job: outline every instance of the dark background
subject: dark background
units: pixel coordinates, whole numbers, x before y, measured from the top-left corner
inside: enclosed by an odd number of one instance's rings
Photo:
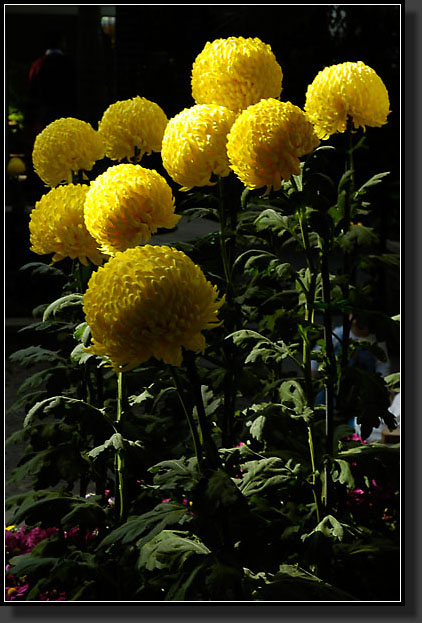
[[[384,82],[389,93],[391,113],[387,124],[381,128],[367,128],[366,135],[370,149],[360,151],[356,177],[357,183],[366,181],[373,174],[390,170],[390,174],[377,189],[373,212],[383,246],[399,239],[400,205],[399,179],[400,175],[400,61],[401,5],[239,5],[5,5],[6,109],[10,104],[25,113],[28,109],[28,74],[31,62],[45,51],[45,34],[52,29],[61,31],[65,37],[65,51],[75,67],[75,117],[91,123],[96,129],[104,111],[112,102],[140,95],[158,103],[170,118],[194,103],[191,94],[190,79],[192,64],[207,41],[231,36],[258,37],[270,45],[283,71],[283,90],[280,97],[303,108],[307,88],[318,72],[326,66],[347,61],[361,60],[375,70]],[[16,295],[17,285],[28,279],[17,270],[25,262],[44,260],[29,251],[28,212],[46,188],[32,176],[32,186],[19,188],[6,177],[6,204],[11,204],[6,214],[6,258],[9,278],[7,287],[6,310],[8,316],[30,316],[33,302]],[[6,162],[12,153],[24,153],[25,119],[21,130],[8,126],[6,138]],[[101,19],[108,16],[115,19],[114,35],[104,33]],[[397,285],[392,285],[390,300],[397,295]],[[329,142],[341,142],[344,135],[336,135]],[[30,156],[26,154],[27,168],[31,168]]]

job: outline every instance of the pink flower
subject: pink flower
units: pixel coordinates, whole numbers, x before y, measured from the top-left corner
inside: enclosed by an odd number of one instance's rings
[[[66,600],[66,593],[63,591],[59,593],[56,589],[53,589],[49,591],[45,591],[44,593],[40,594],[39,599],[42,601],[62,601]]]
[[[29,587],[29,584],[25,584],[23,585],[13,586],[9,587],[5,587],[5,600],[15,600],[19,599],[24,596],[27,591]]]

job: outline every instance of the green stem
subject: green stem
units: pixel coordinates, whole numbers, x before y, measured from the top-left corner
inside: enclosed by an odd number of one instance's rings
[[[218,179],[218,201],[219,223],[219,228],[220,250],[226,284],[226,289],[227,297],[231,297],[231,270],[228,256],[226,235],[225,231],[227,226],[227,220],[225,206],[225,201],[224,182],[223,178],[219,176]]]
[[[345,156],[346,162],[345,166],[346,170],[351,172],[350,180],[346,194],[344,206],[344,222],[343,235],[349,232],[351,215],[351,199],[354,188],[354,164],[353,151],[352,128],[352,122],[349,116],[346,132],[346,141]],[[341,369],[342,377],[348,365],[348,353],[350,328],[349,311],[343,313],[343,337],[341,359]],[[345,250],[343,262],[343,274],[345,281],[342,290],[343,301],[347,301],[349,297],[349,288],[352,270],[352,261],[351,254]],[[339,392],[339,408],[343,398],[343,380]]]
[[[118,495],[116,495],[116,500],[118,499],[118,504],[119,522],[123,523],[126,513],[125,501],[124,472],[124,450],[119,449],[116,454],[116,467],[118,487]],[[123,413],[123,372],[117,372],[117,407],[116,428],[120,434],[121,432],[121,425]]]
[[[315,458],[313,440],[312,431],[311,426],[308,426],[308,444],[310,452],[312,472],[312,492],[314,499],[316,511],[317,521],[319,524],[320,520],[320,513],[319,506],[318,497],[316,493],[316,477]]]
[[[304,290],[306,298],[305,313],[305,318],[306,326],[309,322],[314,323],[315,308],[316,274],[312,252],[312,248],[309,241],[308,232],[304,222],[304,211],[302,207],[298,211],[298,216],[307,265],[311,276],[309,288]],[[314,408],[314,398],[312,384],[312,377],[310,353],[310,345],[307,336],[303,336],[303,369],[305,381],[305,390],[307,399],[307,403],[310,408]],[[309,424],[308,428],[308,445],[310,453],[312,472],[312,492],[315,504],[317,520],[318,524],[320,521],[320,513],[318,497],[316,491],[316,476],[315,457],[312,432],[312,428]],[[293,182],[297,189],[296,181]]]
[[[334,390],[337,381],[336,360],[332,336],[332,330],[331,297],[328,262],[327,251],[326,245],[324,245],[321,252],[321,272],[323,293],[324,309],[323,315],[324,335],[326,354],[328,360],[327,375],[325,383],[326,392],[325,423],[326,451],[328,455],[332,455],[333,449],[333,433],[334,411]],[[324,504],[327,509],[330,501],[329,480],[328,468],[325,468],[324,491]]]
[[[171,375],[175,384],[179,399],[189,426],[193,443],[194,449],[198,464],[200,470],[203,462],[202,453],[202,449],[200,440],[196,424],[193,417],[188,410],[183,399],[183,392],[180,381],[176,372],[175,368],[170,368]]]
[[[232,277],[232,269],[235,252],[236,211],[232,205],[228,214],[227,207],[227,199],[225,191],[225,180],[218,176],[218,195],[220,234],[220,249],[226,283],[226,302],[225,306],[226,312],[225,325],[229,334],[237,329],[238,314],[233,301],[234,295]],[[223,446],[230,446],[232,442],[236,395],[236,367],[234,346],[232,342],[225,341],[224,346],[225,364],[226,370],[224,378],[224,406],[222,426],[222,440]],[[230,229],[230,235],[226,238],[226,232],[228,225]],[[241,201],[246,201],[246,196],[242,195]]]
[[[194,355],[191,351],[184,351],[184,358],[187,371],[191,384],[197,409],[198,420],[202,435],[203,443],[203,447],[205,451],[209,466],[213,469],[217,469],[221,467],[221,462],[217,448],[212,437],[203,402],[201,390],[201,384],[195,362]]]

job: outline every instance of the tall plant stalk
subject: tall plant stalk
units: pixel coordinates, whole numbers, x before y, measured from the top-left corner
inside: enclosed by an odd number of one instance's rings
[[[309,287],[303,290],[306,298],[305,307],[305,329],[302,334],[302,361],[307,404],[312,410],[314,407],[314,394],[312,384],[312,377],[310,351],[310,344],[306,329],[310,324],[314,323],[316,286],[316,273],[312,250],[305,221],[304,207],[300,206],[298,213],[298,217],[303,246],[308,269],[310,273],[310,278]],[[317,520],[319,524],[320,518],[319,503],[316,488],[316,470],[312,428],[310,424],[307,425],[308,437],[308,444],[310,455],[312,474],[312,492],[315,504]],[[296,181],[293,182],[298,191]]]
[[[190,412],[185,403],[183,399],[183,392],[178,374],[174,368],[171,368],[171,374],[174,381],[181,405],[188,423],[191,435],[195,453],[197,460],[198,464],[198,468],[201,470],[203,462],[202,449],[201,443],[196,424],[193,417]]]
[[[115,498],[118,502],[118,514],[119,522],[122,524],[126,516],[125,493],[124,454],[124,448],[119,448],[116,453],[116,457],[115,461],[116,467],[117,494]],[[123,412],[123,372],[117,372],[117,407],[116,428],[119,433],[121,433],[121,427]]]
[[[221,462],[217,448],[212,437],[208,420],[206,414],[201,391],[201,384],[195,361],[194,354],[190,351],[184,351],[184,360],[189,380],[190,380],[196,406],[199,425],[201,431],[203,444],[203,449],[205,453],[208,465],[213,469],[217,469],[221,466]]]
[[[231,204],[227,210],[227,195],[225,191],[225,179],[218,177],[218,195],[220,236],[220,249],[225,279],[226,311],[225,326],[229,334],[237,329],[236,321],[237,316],[234,307],[234,297],[232,277],[232,269],[235,253],[235,242],[236,212]],[[233,444],[233,431],[236,396],[236,386],[235,355],[233,345],[230,341],[224,341],[224,352],[226,368],[224,379],[224,400],[222,428],[222,444],[227,447]],[[230,234],[226,235],[229,228]]]

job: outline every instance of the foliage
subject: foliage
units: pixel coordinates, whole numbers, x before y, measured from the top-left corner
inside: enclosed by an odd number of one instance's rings
[[[281,189],[262,196],[262,191],[244,189],[234,177],[220,178],[205,192],[195,189],[185,194],[179,208],[187,218],[208,218],[219,224],[220,231],[191,242],[173,244],[191,257],[226,297],[221,313],[222,325],[209,332],[204,353],[184,352],[183,366],[176,368],[154,359],[122,375],[111,370],[109,359],[85,351],[92,337],[81,304],[94,266],[73,261],[70,273],[37,261],[22,268],[46,280],[64,276],[62,295],[34,310],[34,322],[24,333],[34,342],[11,355],[11,361],[29,370],[11,410],[25,412],[21,428],[6,441],[26,447],[8,483],[28,482],[28,492],[8,498],[6,505],[17,528],[7,530],[10,547],[6,557],[9,598],[39,601],[53,594],[69,601],[347,601],[396,600],[398,593],[400,446],[365,442],[380,422],[393,430],[397,424],[389,410],[389,389],[399,390],[399,375],[386,376],[350,365],[362,350],[381,360],[384,355],[377,342],[342,339],[339,353],[332,353],[334,319],[348,329],[349,314],[365,318],[376,331],[378,341],[396,341],[400,323],[372,304],[374,284],[370,276],[382,266],[397,268],[398,257],[381,251],[371,205],[387,171],[356,183],[350,152],[357,161],[363,138],[347,151],[328,145],[318,147],[302,161],[300,173],[282,182]],[[24,551],[16,542],[41,529],[44,538]],[[351,425],[355,416],[362,431],[358,440]],[[345,158],[348,168],[338,176],[338,159]]]

